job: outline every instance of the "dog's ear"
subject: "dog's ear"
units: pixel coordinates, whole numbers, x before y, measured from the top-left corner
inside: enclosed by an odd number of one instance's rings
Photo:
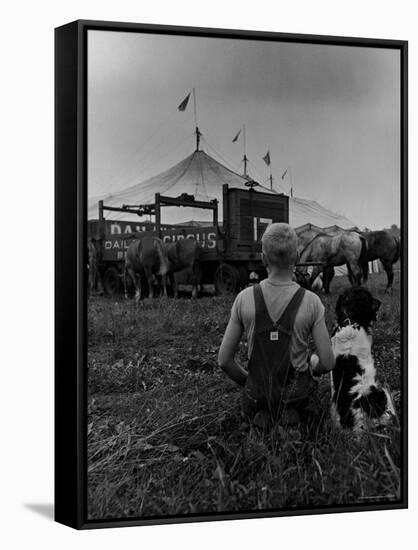
[[[377,313],[381,305],[381,301],[375,298],[372,298],[372,308],[374,313]]]

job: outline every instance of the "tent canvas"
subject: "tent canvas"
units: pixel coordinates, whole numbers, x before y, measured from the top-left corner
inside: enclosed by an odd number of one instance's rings
[[[233,171],[202,150],[197,150],[178,163],[163,172],[134,185],[115,193],[89,199],[88,208],[88,219],[98,219],[98,201],[102,199],[105,205],[119,207],[123,205],[130,205],[149,204],[154,202],[156,193],[176,197],[184,193],[192,195],[199,201],[209,201],[217,198],[219,205],[219,220],[222,221],[222,185],[227,183],[229,187],[248,189],[246,183],[251,179]],[[295,229],[302,229],[307,226],[331,233],[349,229],[357,229],[356,225],[352,220],[341,214],[336,213],[324,207],[315,201],[294,197],[289,197],[289,222]],[[206,226],[211,223],[212,214],[207,211],[190,207],[167,207],[162,209],[162,223],[201,226]],[[138,221],[138,216],[124,212],[105,211],[105,218],[112,220]],[[336,275],[346,274],[346,266],[336,267]],[[261,186],[261,191],[275,193],[265,186]]]
[[[215,199],[219,200],[219,219],[222,220],[222,185],[227,183],[229,187],[245,189],[249,178],[241,175],[226,167],[202,150],[197,150],[181,161],[163,172],[116,193],[89,199],[88,212],[88,219],[98,219],[98,202],[101,198],[106,206],[114,206],[146,204],[154,202],[155,193],[176,197],[183,193],[193,195],[196,200],[205,201]],[[313,224],[321,228],[335,226],[344,229],[352,228],[356,224],[341,214],[337,214],[323,207],[315,201],[293,197],[289,197],[289,223],[296,228],[308,223]],[[169,207],[162,210],[162,223],[209,222],[211,218],[211,213],[198,209]],[[121,212],[105,212],[106,218],[114,220],[138,220],[137,216]],[[266,187],[261,186],[262,192],[274,192]]]
[[[176,197],[184,193],[194,196],[197,201],[209,201],[215,199],[222,205],[222,185],[227,183],[229,187],[248,189],[245,185],[249,179],[236,173],[214,159],[203,151],[199,149],[172,167],[161,173],[135,185],[111,195],[89,199],[88,219],[97,218],[98,214],[97,200],[102,198],[106,206],[121,206],[125,204],[136,205],[154,203],[155,193]],[[169,207],[162,210],[162,222],[177,224],[187,220],[210,221],[211,213],[191,207]],[[107,212],[106,217],[113,220],[137,219],[122,212]],[[219,214],[222,220],[222,207],[219,207]],[[263,187],[263,191],[269,190]]]

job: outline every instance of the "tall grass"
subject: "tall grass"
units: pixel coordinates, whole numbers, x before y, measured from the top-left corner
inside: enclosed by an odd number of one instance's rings
[[[132,302],[92,298],[89,305],[88,497],[89,518],[140,517],[221,511],[225,512],[390,501],[399,500],[400,472],[400,427],[397,423],[385,431],[364,434],[359,440],[349,433],[335,431],[328,419],[329,387],[325,376],[319,388],[317,419],[310,424],[296,429],[286,426],[278,426],[268,433],[262,433],[242,422],[240,414],[240,391],[216,367],[216,356],[227,321],[232,300],[215,298],[146,301],[137,306]],[[382,303],[375,331],[374,353],[380,378],[390,384],[397,402],[399,398],[400,362],[399,294],[383,295],[384,279],[376,275],[370,282]],[[324,298],[329,328],[333,322],[333,308],[339,291],[346,281],[336,281],[333,285],[333,295]],[[238,355],[245,365],[246,350],[244,342]]]

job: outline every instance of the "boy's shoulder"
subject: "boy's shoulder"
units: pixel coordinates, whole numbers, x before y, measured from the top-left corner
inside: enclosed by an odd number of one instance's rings
[[[246,287],[237,294],[233,303],[231,311],[231,318],[236,320],[246,327],[246,323],[253,315],[254,307],[254,303],[253,287]]]
[[[319,303],[323,304],[319,296],[314,292],[310,290],[306,289],[305,290],[305,295],[309,301]]]
[[[236,304],[249,303],[254,303],[254,286],[248,286],[239,292],[235,299]],[[321,300],[319,296],[314,292],[305,288],[304,298],[308,303],[313,304],[319,304],[323,305]],[[301,288],[300,285],[297,284],[298,289]]]
[[[312,325],[316,324],[318,322],[323,318],[325,311],[325,307],[320,298],[316,293],[309,290],[305,288],[304,305],[304,309],[306,314],[311,321]]]
[[[253,300],[254,293],[254,289],[253,286],[248,286],[242,290],[238,293],[234,301],[238,304],[244,303],[248,303],[251,300]]]

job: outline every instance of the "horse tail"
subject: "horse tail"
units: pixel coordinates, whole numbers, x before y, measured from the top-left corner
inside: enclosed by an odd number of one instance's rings
[[[168,271],[168,261],[165,250],[164,250],[162,241],[161,240],[156,238],[154,242],[154,246],[156,250],[159,260],[160,266],[158,271],[159,275],[166,275]]]
[[[359,236],[361,243],[361,250],[358,262],[361,269],[364,280],[367,281],[368,275],[368,261],[367,256],[368,250],[367,241],[365,237],[361,235],[359,235]]]
[[[394,257],[392,261],[392,264],[396,263],[399,259],[401,254],[401,245],[400,238],[394,236],[395,245],[396,245],[395,253]]]
[[[129,253],[129,249],[130,249],[132,245],[132,258],[137,261],[138,265],[142,264],[141,260],[142,244],[142,239],[138,239],[138,240],[132,242],[129,246],[127,253],[125,263],[128,258]]]

